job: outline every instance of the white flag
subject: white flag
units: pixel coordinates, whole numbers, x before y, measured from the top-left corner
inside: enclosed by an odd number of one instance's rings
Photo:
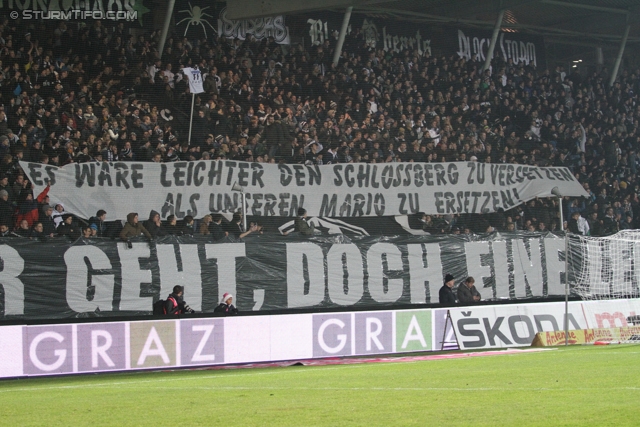
[[[191,93],[196,94],[204,92],[203,85],[202,76],[200,70],[192,68],[184,68],[183,71],[186,76],[188,80]]]

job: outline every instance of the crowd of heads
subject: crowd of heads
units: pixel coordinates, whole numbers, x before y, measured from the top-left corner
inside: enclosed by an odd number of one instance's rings
[[[544,69],[506,62],[496,55],[488,71],[477,60],[419,53],[411,48],[396,54],[370,45],[357,29],[347,35],[339,62],[333,63],[336,36],[311,46],[277,44],[271,36],[258,41],[250,35],[244,40],[223,38],[189,39],[176,35],[168,39],[161,59],[157,50],[160,32],[133,33],[125,23],[30,21],[10,20],[0,17],[0,198],[10,206],[0,206],[0,223],[14,233],[21,233],[24,224],[31,230],[45,218],[57,219],[56,228],[67,221],[55,205],[49,206],[46,196],[34,194],[17,161],[24,160],[62,166],[71,163],[98,161],[140,161],[163,162],[226,159],[254,162],[307,164],[468,161],[569,167],[589,194],[589,199],[563,199],[566,224],[560,224],[554,199],[532,201],[511,210],[490,215],[458,216],[423,215],[423,228],[431,234],[503,231],[547,231],[566,227],[574,232],[603,235],[625,228],[637,228],[640,205],[637,171],[640,160],[638,127],[640,82],[638,70],[623,69],[612,87],[608,87],[608,69],[586,73],[555,67]],[[196,95],[192,132],[187,133],[192,97],[183,67],[198,68],[204,77],[204,93]],[[198,222],[210,224],[216,222],[211,216]],[[84,235],[81,227],[66,232]]]

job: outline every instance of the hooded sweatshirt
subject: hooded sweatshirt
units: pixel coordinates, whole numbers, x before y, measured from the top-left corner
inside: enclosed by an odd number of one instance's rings
[[[150,213],[149,218],[148,220],[144,222],[144,229],[145,227],[150,234],[151,234],[152,238],[156,238],[159,235],[161,235],[161,227],[157,225],[156,224],[153,220],[156,215],[160,215],[159,214],[156,210],[151,210]]]
[[[139,215],[136,213],[129,213],[127,216],[127,221],[119,235],[120,239],[125,240],[125,241],[133,237],[137,237],[143,234],[151,240],[152,236],[140,222],[134,224],[134,218]]]

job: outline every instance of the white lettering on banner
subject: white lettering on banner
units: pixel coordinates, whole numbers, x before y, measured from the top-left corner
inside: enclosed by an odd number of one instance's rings
[[[563,327],[565,316],[563,303],[549,303],[512,306],[504,306],[473,308],[458,308],[450,310],[452,321],[461,349],[493,348],[526,346],[531,345],[536,332],[553,331]],[[586,320],[579,303],[571,303],[568,316],[569,329],[586,329]]]
[[[287,243],[287,304],[289,308],[314,306],[320,304],[324,299],[325,284],[323,262],[327,264],[330,279],[326,285],[331,301],[338,304],[354,304],[361,299],[359,292],[354,294],[353,282],[360,283],[360,279],[368,275],[368,288],[371,298],[377,302],[395,302],[402,296],[404,271],[409,271],[411,303],[436,302],[443,274],[440,247],[438,243],[426,244],[427,256],[422,248],[423,244],[407,244],[407,267],[402,259],[400,248],[390,243],[375,243],[363,255],[364,249],[343,244],[331,246],[325,261],[321,248],[313,243]],[[473,276],[479,284],[486,279],[491,280],[495,271],[495,285],[483,290],[485,298],[516,298],[513,289],[520,289],[519,295],[524,296],[526,280],[534,280],[542,285],[527,288],[526,297],[539,297],[564,294],[564,289],[560,284],[560,274],[563,274],[564,264],[559,262],[560,251],[564,248],[561,238],[553,237],[542,239],[530,239],[530,245],[544,245],[546,264],[542,259],[540,247],[534,247],[530,256],[525,251],[510,259],[507,255],[506,247],[518,247],[519,240],[464,242],[467,275]],[[528,263],[540,271],[531,272],[532,267],[515,266],[514,263],[524,263],[520,256],[525,256]],[[362,271],[363,266],[357,261],[358,256],[367,258],[367,267]],[[345,293],[345,279],[348,279],[348,293]],[[427,282],[426,278],[438,278]],[[423,266],[428,259],[428,268]],[[425,296],[428,289],[429,301]]]
[[[202,293],[201,267],[198,252],[198,247],[194,244],[183,244],[175,245],[157,244],[156,247],[160,277],[160,284],[161,286],[160,297],[164,298],[172,292],[174,284],[182,284],[184,287],[184,300],[188,302],[191,308],[197,311],[201,311]],[[178,266],[178,256],[180,260],[180,269]]]
[[[63,254],[67,270],[66,285],[66,297],[69,307],[73,310],[80,313],[87,312],[94,312],[97,308],[101,311],[112,311],[114,295],[114,274],[89,274],[88,262],[94,272],[98,270],[109,270],[113,268],[106,254],[97,246],[86,245],[71,247]]]
[[[495,276],[495,286],[493,295],[483,295],[484,298],[501,296],[504,297],[511,297],[510,290],[510,276],[511,272],[509,267],[509,260],[507,254],[507,241],[492,241],[491,246],[493,253],[493,268]],[[474,276],[471,272],[468,274]]]
[[[222,37],[231,38],[237,38],[243,41],[250,33],[258,40],[268,37],[273,37],[277,44],[290,44],[289,30],[285,23],[285,17],[281,15],[251,19],[239,20],[232,20],[227,17],[227,9],[226,7],[220,11],[218,22],[218,35]]]
[[[544,238],[546,272],[547,288],[547,294],[543,294],[542,296],[554,295],[560,295],[564,294],[565,282],[565,270],[566,266],[564,261],[565,253],[565,242],[563,238],[556,237]]]
[[[440,277],[442,277],[442,262],[440,256],[440,245],[436,243],[428,244],[407,244],[410,281],[411,304],[418,304],[430,302],[435,303],[440,286]],[[439,278],[436,280],[427,280],[430,278]]]
[[[24,315],[24,283],[18,278],[24,272],[24,260],[15,249],[7,245],[0,245],[0,259],[3,265],[2,271],[0,271],[0,286],[4,292],[4,315]]]
[[[395,302],[402,296],[403,288],[403,281],[402,277],[403,269],[403,264],[400,250],[394,245],[390,243],[376,243],[371,246],[367,252],[367,263],[369,276],[368,281],[368,286],[371,296],[375,301],[382,302]]]
[[[336,304],[348,306],[356,304],[362,297],[364,293],[364,271],[361,252],[355,244],[336,244],[331,246],[327,254],[327,281],[329,298]]]
[[[197,332],[204,332],[202,337],[191,359],[191,362],[211,362],[215,361],[215,354],[203,354],[204,348],[212,334],[214,329],[213,323],[208,325],[192,325],[192,331]]]
[[[7,5],[8,9],[28,10],[45,12],[66,11],[72,10],[79,11],[103,11],[122,12],[126,11],[133,12],[133,8],[137,0],[66,0],[62,1],[58,0],[8,0]],[[5,7],[4,0],[0,0],[0,9]]]
[[[343,330],[345,326],[346,326],[344,322],[338,319],[329,319],[322,324],[318,330],[318,334],[317,339],[320,346],[324,351],[330,354],[334,354],[340,352],[345,346],[347,342],[347,334],[337,334],[334,336],[338,339],[339,344],[334,347],[327,345],[324,338],[324,334],[327,327],[334,325]]]
[[[137,362],[137,366],[144,366],[147,357],[161,357],[161,358],[165,365],[170,363],[170,359],[166,351],[157,331],[155,327],[152,327],[146,340],[143,348]]]
[[[120,307],[120,311],[150,311],[152,306],[152,296],[146,297],[141,297],[141,284],[151,284],[152,280],[151,269],[140,269],[140,258],[150,258],[150,249],[148,243],[132,243],[132,248],[128,248],[126,243],[120,242],[117,244],[120,261],[122,268],[122,281]]]
[[[505,39],[505,33],[500,33],[497,43],[499,50],[502,54],[502,59],[506,61],[510,59],[516,64],[523,63],[527,65],[537,66],[536,49],[535,43]],[[473,39],[466,35],[462,30],[458,30],[458,37],[459,49],[457,53],[459,57],[469,59],[473,58],[478,61],[484,62],[490,45],[490,38],[483,38],[473,37]]]
[[[543,284],[541,258],[540,239],[536,239],[532,238],[527,241],[519,240],[512,240],[512,249],[514,264],[513,262],[514,269],[513,273],[515,280],[514,279],[515,298],[523,298],[533,294],[538,295],[543,295],[542,285]],[[534,292],[534,286],[540,286],[540,289]],[[528,251],[524,244],[528,243]]]
[[[372,348],[372,342],[375,343],[377,350],[384,350],[384,347],[380,341],[379,336],[382,332],[383,326],[381,321],[379,318],[371,317],[366,317],[366,350],[371,352]],[[375,330],[372,330],[372,328],[375,324]]]
[[[483,262],[482,257],[490,254],[490,243],[487,241],[479,241],[477,242],[464,242],[464,250],[466,261],[467,274],[475,279],[476,283],[481,284],[483,283],[483,278],[491,278],[491,266],[488,262]],[[460,278],[461,280],[465,278]]]
[[[206,259],[216,259],[218,271],[218,295],[219,299],[227,292],[237,296],[236,289],[237,285],[236,278],[236,258],[246,256],[245,243],[223,243],[213,245],[209,244],[205,245]],[[203,294],[200,291],[200,296]]]
[[[98,356],[106,363],[108,367],[114,367],[115,364],[108,354],[107,351],[111,348],[113,341],[111,334],[107,331],[103,330],[91,330],[91,358],[92,368],[99,368],[99,363]],[[99,343],[101,337],[104,341],[102,345]]]
[[[195,217],[208,213],[234,213],[241,207],[240,194],[231,190],[234,182],[242,186],[250,215],[265,216],[295,217],[299,207],[304,207],[310,216],[351,217],[402,215],[420,212],[440,214],[487,213],[509,209],[535,197],[551,197],[551,188],[557,187],[562,194],[573,197],[586,196],[586,192],[567,168],[485,164],[473,162],[439,163],[345,164],[315,166],[262,164],[233,161],[195,161],[166,163],[140,162],[93,163],[71,164],[61,168],[43,168],[40,164],[21,162],[21,167],[27,172],[36,192],[41,192],[48,182],[52,183],[49,194],[52,199],[62,202],[68,211],[87,219],[103,208],[116,218],[125,218],[129,212],[158,210],[163,219],[172,214],[181,219],[188,214]]]
[[[406,50],[412,50],[417,49],[419,55],[425,55],[423,54],[431,55],[431,39],[424,40],[421,35],[419,30],[417,30],[415,36],[411,37],[392,35],[386,33],[386,26],[382,28],[383,38],[383,48],[385,51],[400,52]]]
[[[47,339],[52,339],[59,343],[63,343],[64,338],[61,334],[51,331],[44,332],[36,336],[31,342],[29,349],[29,355],[31,363],[40,370],[46,372],[51,372],[61,367],[65,361],[68,352],[64,349],[57,349],[52,352],[58,358],[55,362],[48,364],[43,362],[38,358],[37,349],[41,342]]]
[[[287,307],[292,308],[298,307],[313,306],[319,304],[323,301],[325,288],[324,273],[324,256],[321,247],[316,244],[304,242],[305,243],[286,243],[287,263]]]
[[[406,349],[408,345],[411,341],[418,341],[423,348],[428,347],[418,321],[415,315],[412,317],[401,346],[401,349]]]
[[[325,43],[323,42],[329,38],[328,23],[321,20],[309,19],[306,21],[309,25],[309,34],[311,41],[311,45],[319,45]]]

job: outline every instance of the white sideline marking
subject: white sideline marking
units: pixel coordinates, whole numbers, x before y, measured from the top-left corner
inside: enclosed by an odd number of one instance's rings
[[[600,387],[586,388],[540,388],[520,387],[516,388],[494,387],[412,387],[346,387],[342,388],[338,387],[242,387],[225,386],[221,387],[188,387],[191,389],[214,391],[218,390],[222,391],[239,390],[289,390],[312,391],[316,390],[335,391],[574,391],[623,390],[640,391],[640,387],[622,387],[604,388]]]
[[[193,376],[186,376],[179,378],[162,378],[146,380],[116,381],[104,383],[51,386],[41,387],[28,387],[8,389],[0,389],[0,393],[4,393],[18,391],[58,390],[71,389],[109,387],[117,385],[121,386],[154,383],[158,382],[191,381],[195,380]],[[265,375],[272,375],[286,373],[298,373],[302,370],[276,370],[278,371],[260,372],[237,374],[232,373],[223,376],[219,375],[198,375],[196,379],[218,379]],[[369,365],[363,364],[357,365],[343,365],[327,367],[323,367],[322,371],[328,370],[333,370],[345,368],[362,368]],[[156,371],[140,372],[143,374],[166,372],[180,372],[177,370],[173,371],[168,370],[164,371]],[[184,371],[191,373],[196,373],[199,371]],[[314,372],[311,370],[305,370],[305,373]],[[319,369],[314,371],[320,372],[322,370]],[[217,371],[220,372],[230,372],[228,371]],[[82,376],[77,378],[82,380]],[[15,381],[23,381],[21,380],[12,380]]]
[[[220,370],[214,375],[198,375],[202,371],[194,370],[186,371],[169,369],[161,370],[153,370],[134,373],[122,373],[126,375],[131,375],[131,380],[113,381],[104,383],[30,387],[0,389],[0,393],[48,390],[62,390],[85,389],[119,386],[134,386],[144,384],[183,381],[194,381],[194,375],[187,375],[192,373],[197,376],[196,380],[205,379],[221,379],[265,375],[271,375],[287,373],[298,373],[323,372],[327,370],[331,370],[369,367],[368,363],[361,364],[349,364],[333,366],[305,366],[309,368],[323,368],[310,370],[280,369],[271,369],[265,372],[235,373],[231,371]],[[355,391],[359,390],[386,391],[496,391],[504,390],[545,391],[564,391],[611,390],[628,390],[633,391],[640,390],[640,387],[588,388],[513,388],[507,389],[503,387],[495,388],[432,388],[428,387],[420,388],[330,388],[252,387],[195,387],[189,386],[190,389],[198,389],[214,391],[219,390],[293,390],[312,390]],[[184,376],[172,378],[163,378],[144,380],[137,380],[133,377],[137,375],[164,372],[182,372],[188,373]],[[640,352],[607,351],[607,354],[640,354]],[[19,379],[0,383],[0,387],[13,383],[25,380]],[[378,363],[377,366],[394,366],[394,363]],[[545,348],[539,350],[558,350],[562,352],[563,348]],[[420,363],[424,360],[404,361],[403,363]],[[524,351],[520,354],[535,354],[537,353]],[[81,375],[75,378],[82,381],[83,376]],[[437,360],[462,360],[460,359],[444,359]],[[228,375],[220,375],[223,371]],[[517,355],[513,353],[505,356]],[[547,354],[560,354],[552,352]]]

